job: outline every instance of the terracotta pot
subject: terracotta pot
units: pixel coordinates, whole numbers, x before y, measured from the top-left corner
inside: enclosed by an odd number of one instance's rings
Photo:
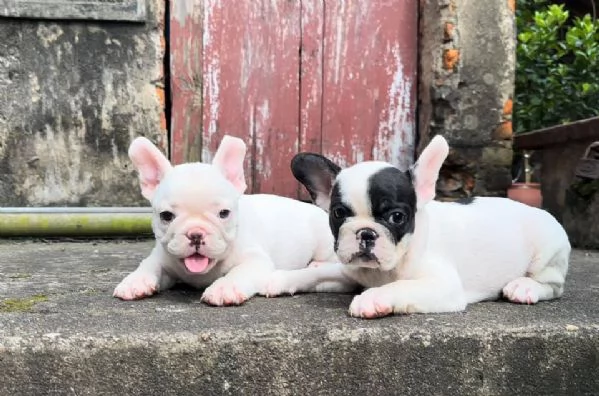
[[[540,187],[540,183],[513,183],[508,189],[507,195],[510,199],[535,207],[540,208],[542,205],[542,195]]]

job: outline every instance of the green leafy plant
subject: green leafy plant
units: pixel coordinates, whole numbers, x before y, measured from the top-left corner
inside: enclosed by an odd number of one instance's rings
[[[599,115],[599,22],[588,15],[571,19],[568,12],[563,5],[551,4],[546,0],[520,0],[518,4],[516,19],[518,32],[514,122],[516,133],[533,130]]]

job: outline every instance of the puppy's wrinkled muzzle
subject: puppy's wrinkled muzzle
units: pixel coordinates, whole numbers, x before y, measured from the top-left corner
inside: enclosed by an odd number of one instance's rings
[[[394,247],[388,243],[388,239],[382,226],[373,223],[369,221],[354,221],[341,227],[337,245],[336,252],[341,262],[348,265],[366,268],[380,268],[383,262],[387,260],[387,251]]]
[[[199,246],[205,244],[204,240],[206,233],[205,229],[199,228],[193,228],[186,233],[186,237],[190,240],[190,245],[197,246]]]
[[[361,251],[353,254],[350,259],[350,263],[352,264],[370,268],[375,268],[379,266],[378,259],[376,255],[370,252],[361,252]]]

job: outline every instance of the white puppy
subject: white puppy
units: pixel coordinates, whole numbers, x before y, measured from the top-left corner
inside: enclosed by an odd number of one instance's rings
[[[213,305],[239,305],[257,293],[263,292],[267,275],[277,269],[303,269],[311,261],[334,261],[333,241],[326,213],[311,204],[272,195],[243,195],[246,185],[244,180],[243,165],[246,147],[241,139],[225,136],[211,164],[191,163],[172,166],[165,156],[148,140],[142,137],[135,139],[130,146],[129,155],[138,172],[142,195],[150,201],[153,209],[152,226],[156,239],[156,244],[150,255],[115,288],[113,296],[126,300],[139,299],[169,288],[178,280],[200,288],[206,287],[201,300]]]
[[[396,313],[461,311],[470,303],[498,298],[501,293],[512,302],[529,304],[562,296],[571,248],[565,231],[548,212],[504,198],[472,198],[456,203],[444,203],[433,200],[440,168],[448,153],[448,144],[442,136],[435,136],[411,171],[403,172],[387,163],[374,161],[361,163],[343,170],[327,159],[317,154],[301,153],[292,160],[292,169],[295,176],[307,188],[315,202],[330,213],[330,224],[335,240],[335,250],[344,266],[322,266],[281,274],[268,285],[272,294],[313,290],[318,283],[348,277],[369,289],[354,298],[349,310],[352,316],[371,318]]]

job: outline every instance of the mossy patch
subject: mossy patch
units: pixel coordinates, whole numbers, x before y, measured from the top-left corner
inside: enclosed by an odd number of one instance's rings
[[[26,273],[16,273],[18,274],[14,274],[8,275],[9,280],[10,279],[28,279],[32,277],[32,274]]]
[[[574,213],[585,213],[587,209],[596,197],[599,198],[599,179],[595,180],[577,180],[573,183],[570,186],[566,191],[565,197],[566,207]]]
[[[97,289],[93,288],[89,288],[84,290],[83,291],[82,289],[81,294],[89,296],[97,295],[101,293],[101,291]]]
[[[32,296],[20,298],[14,298],[6,299],[0,302],[0,312],[6,313],[17,312],[30,312],[34,305],[38,303],[48,301],[48,297],[42,294],[38,294]]]

